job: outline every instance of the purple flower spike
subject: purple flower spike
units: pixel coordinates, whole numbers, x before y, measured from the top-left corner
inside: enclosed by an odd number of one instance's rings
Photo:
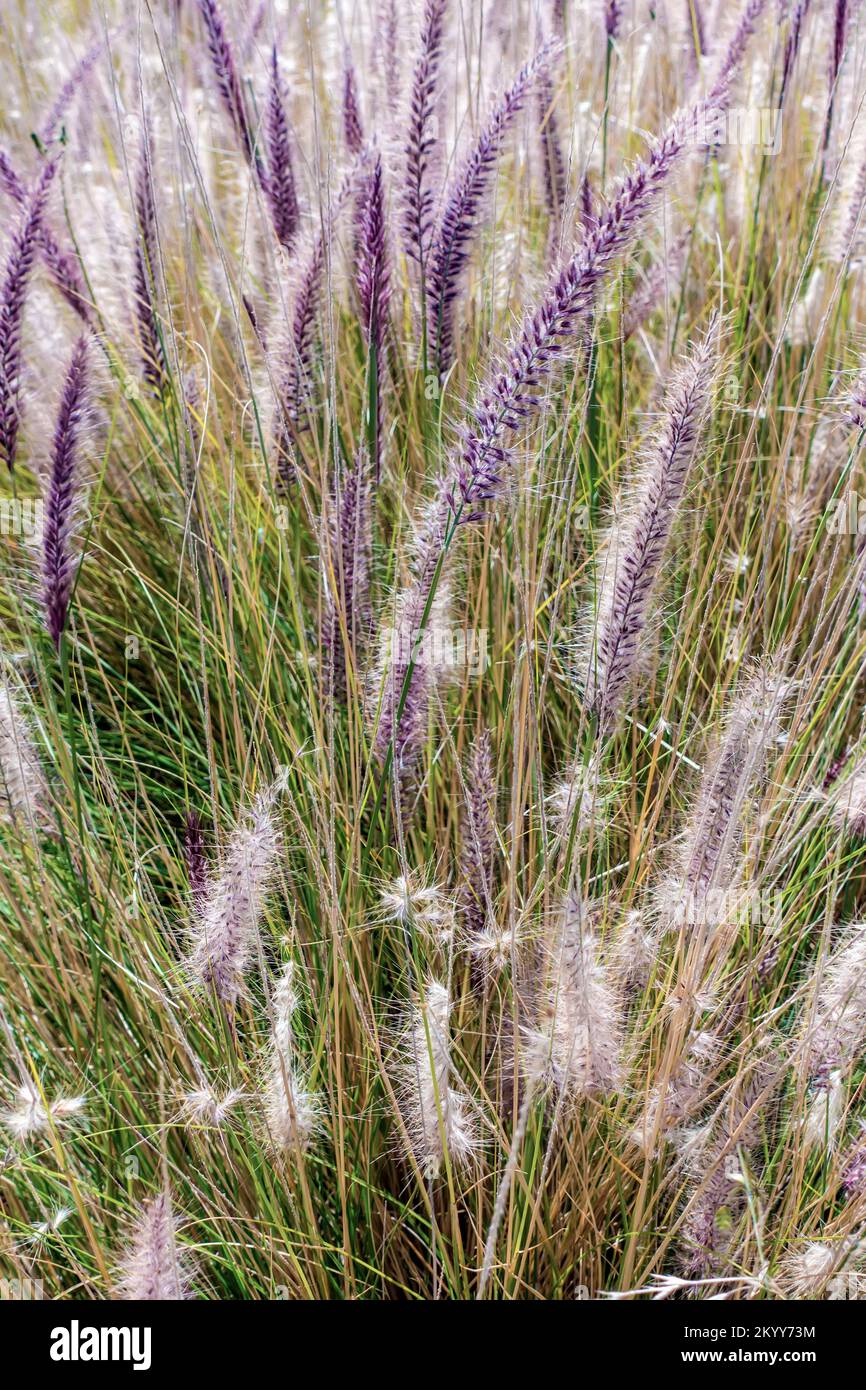
[[[438,142],[434,121],[440,86],[439,80],[447,0],[427,0],[421,33],[420,48],[413,75],[408,136],[405,148],[406,166],[403,225],[406,253],[418,262],[423,273],[432,228],[434,192],[430,185],[434,156]]]
[[[555,223],[560,218],[564,207],[567,187],[566,169],[561,144],[555,107],[554,88],[550,70],[543,70],[539,76],[537,86],[537,103],[541,141],[545,197],[548,214]]]
[[[377,155],[370,173],[364,176],[358,202],[358,233],[356,245],[356,281],[361,321],[368,349],[370,428],[370,442],[376,480],[380,478],[382,424],[381,389],[387,333],[390,292],[390,271],[386,246],[384,190],[381,157]]]
[[[842,65],[847,37],[849,10],[848,0],[836,0],[834,13],[833,34],[833,40],[830,57],[830,64],[829,81],[831,94],[834,88]]]
[[[504,361],[487,376],[459,448],[450,455],[416,540],[415,579],[400,598],[399,629],[407,634],[423,631],[454,529],[482,517],[483,504],[500,496],[512,457],[511,441],[540,412],[544,399],[542,388],[576,340],[583,343],[582,330],[609,268],[630,246],[681,158],[706,124],[708,109],[703,103],[686,115],[677,117],[650,153],[621,181],[606,212],[584,236],[570,262],[554,276],[541,305],[531,313],[505,353]],[[430,668],[411,664],[401,641],[399,653],[385,662],[373,754],[382,761],[391,749],[396,766],[402,769],[419,751],[429,704]],[[717,110],[718,95],[709,109]]]
[[[82,435],[86,424],[88,348],[87,341],[83,336],[75,345],[63,389],[54,437],[45,510],[43,544],[43,601],[47,627],[55,647],[59,650],[62,635],[66,627],[70,597],[76,570],[71,544],[75,513],[77,464]]]
[[[811,0],[796,0],[789,22],[783,58],[782,73],[780,88],[780,104],[787,88],[791,73],[799,51],[802,33],[802,29],[810,7]]]
[[[54,137],[56,131],[75,96],[92,71],[105,48],[105,37],[101,35],[78,63],[68,79],[62,86],[42,128],[41,137],[44,144],[48,144]]]
[[[285,490],[295,478],[294,441],[296,434],[305,427],[304,406],[312,364],[316,312],[321,293],[326,253],[325,237],[319,234],[303,270],[293,310],[285,373],[280,391],[275,440],[276,469],[280,486]]]
[[[596,201],[590,178],[587,172],[582,178],[580,187],[579,210],[579,219],[581,227],[586,231],[590,230],[597,224]]]
[[[342,119],[344,136],[349,153],[355,157],[359,156],[365,143],[360,111],[355,70],[348,53],[345,62],[342,107]]]
[[[216,0],[198,0],[199,8],[204,23],[211,60],[222,102],[240,140],[247,162],[254,170],[262,188],[266,190],[267,180],[256,146],[246,107],[234,57],[225,29],[223,18]]]
[[[767,0],[748,0],[738,25],[731,40],[708,98],[708,103],[726,104],[729,85],[740,66],[750,41],[766,7]]]
[[[342,183],[324,226],[317,234],[301,272],[291,316],[290,331],[283,364],[274,443],[277,474],[280,486],[285,489],[294,480],[294,437],[306,425],[304,407],[312,368],[316,315],[321,295],[328,248],[339,216],[353,189],[356,180],[353,170]]]
[[[605,0],[604,12],[605,30],[608,40],[612,42],[618,38],[624,7],[623,0]]]
[[[157,393],[162,389],[168,374],[156,309],[157,259],[157,230],[149,136],[146,126],[143,133],[136,183],[135,198],[138,237],[134,249],[134,287],[136,315],[143,358],[143,373],[148,385]]]
[[[85,324],[90,322],[87,292],[81,272],[77,253],[71,251],[62,251],[44,218],[37,237],[43,259],[53,282]],[[25,186],[5,152],[0,149],[0,184],[11,199],[22,208],[27,206],[28,198]]]
[[[365,452],[360,450],[352,466],[343,472],[332,494],[329,519],[329,542],[326,554],[326,594],[322,644],[329,670],[331,691],[339,698],[345,696],[346,686],[347,652],[346,643],[357,659],[369,638],[371,623],[370,598],[370,552],[371,534],[369,465]]]
[[[270,85],[265,123],[266,130],[268,165],[267,192],[275,232],[278,240],[287,250],[291,250],[297,235],[299,220],[299,212],[291,153],[289,131],[282,96],[277,50],[275,45],[272,50]]]
[[[687,116],[676,118],[645,161],[640,161],[620,183],[604,216],[585,235],[571,261],[555,277],[538,309],[526,319],[523,329],[513,341],[500,370],[489,378],[464,438],[462,451],[454,472],[451,497],[461,521],[474,519],[477,503],[491,499],[501,488],[504,470],[512,459],[503,437],[522,429],[542,406],[541,389],[593,307],[596,294],[611,264],[628,248],[688,146],[705,123],[706,109],[702,104]]]
[[[198,909],[207,892],[209,879],[207,858],[205,851],[201,819],[197,811],[192,810],[186,814],[184,832],[184,845],[190,894],[194,909]]]
[[[20,421],[21,334],[27,287],[36,257],[49,189],[58,167],[53,159],[45,164],[22,221],[13,239],[0,290],[0,459],[4,460],[11,472],[14,464]]]
[[[849,1150],[842,1165],[842,1183],[845,1193],[849,1198],[861,1195],[866,1189],[866,1132],[862,1129],[856,1141]]]
[[[442,215],[431,250],[428,307],[428,338],[431,360],[441,378],[446,375],[453,361],[454,311],[483,203],[490,188],[499,154],[506,135],[518,116],[535,81],[551,60],[553,47],[547,44],[532,61],[523,68],[495,107],[477,142],[449,186]]]

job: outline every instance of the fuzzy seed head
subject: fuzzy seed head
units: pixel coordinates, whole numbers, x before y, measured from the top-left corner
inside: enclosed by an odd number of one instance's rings
[[[0,811],[5,819],[32,837],[40,830],[48,827],[49,790],[35,742],[30,722],[22,710],[17,697],[9,685],[0,679]]]
[[[533,1023],[524,1030],[523,1048],[525,1073],[532,1084],[575,1101],[588,1096],[606,1095],[617,1089],[621,1080],[622,1004],[602,961],[599,943],[591,924],[588,906],[576,895],[570,895],[562,909]]]
[[[276,784],[257,797],[249,812],[242,817],[232,834],[222,863],[211,879],[192,928],[192,948],[188,962],[193,979],[204,989],[213,991],[224,1006],[234,1007],[242,991],[243,979],[255,947],[259,925],[280,857],[281,837],[275,814],[275,799],[281,787]]]
[[[474,1159],[480,1144],[477,1117],[469,1100],[453,1082],[450,1054],[449,1022],[451,1009],[447,990],[440,982],[432,981],[427,985],[422,1001],[414,1007],[398,1045],[395,1068],[395,1087],[409,1151],[425,1178],[431,1181],[440,1175],[446,1154],[454,1168],[466,1168]]]
[[[82,1096],[61,1098],[48,1102],[33,1084],[28,1081],[21,1084],[16,1090],[16,1102],[12,1109],[0,1114],[0,1120],[16,1139],[23,1142],[56,1126],[60,1126],[82,1117],[86,1099]]]
[[[140,1208],[131,1236],[129,1247],[122,1260],[117,1288],[117,1296],[126,1301],[180,1301],[190,1296],[190,1267],[177,1242],[177,1222],[168,1193],[161,1193],[147,1202]]]

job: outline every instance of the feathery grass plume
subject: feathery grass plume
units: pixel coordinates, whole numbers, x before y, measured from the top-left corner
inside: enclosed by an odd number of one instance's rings
[[[487,925],[492,896],[496,849],[496,795],[490,734],[484,729],[477,738],[471,751],[466,771],[466,792],[462,826],[460,875],[461,885],[461,913],[465,932],[470,939],[477,936]]]
[[[549,217],[557,225],[564,209],[567,191],[567,176],[558,124],[551,63],[551,68],[542,69],[538,75],[536,96],[541,143],[545,201]]]
[[[556,784],[548,799],[553,832],[561,837],[579,839],[594,825],[597,833],[601,834],[604,828],[607,808],[612,790],[601,768],[600,754],[597,749],[588,759],[575,758],[564,775]]]
[[[836,775],[831,779],[826,795],[832,823],[837,828],[859,838],[866,838],[866,754],[859,750],[851,760],[845,759],[840,767],[832,769]],[[845,761],[850,764],[845,768]]]
[[[305,404],[311,382],[316,319],[322,292],[324,275],[330,243],[340,215],[356,183],[357,170],[353,168],[342,182],[324,222],[317,232],[301,269],[291,309],[288,341],[283,350],[280,368],[277,410],[273,430],[273,442],[278,480],[285,490],[295,478],[295,438],[306,426]]]
[[[866,199],[866,156],[861,161],[856,177],[851,188],[848,210],[844,228],[839,234],[834,256],[838,261],[844,261],[848,258],[862,253],[861,247]]]
[[[659,423],[646,451],[637,464],[622,518],[610,530],[598,568],[597,595],[590,639],[592,646],[585,690],[586,704],[598,718],[599,730],[609,732],[615,724],[626,689],[635,675],[651,602],[691,466],[699,448],[712,407],[713,389],[719,373],[718,323],[714,317],[703,339],[682,363],[669,383]]]
[[[808,1241],[787,1256],[780,1272],[780,1281],[788,1297],[796,1299],[811,1299],[821,1293],[834,1272],[839,1253],[832,1245],[817,1241]]]
[[[431,612],[448,550],[457,528],[482,518],[482,505],[498,497],[505,487],[504,475],[513,458],[507,439],[525,429],[543,406],[542,386],[560,364],[575,339],[582,345],[581,329],[610,266],[628,248],[684,154],[705,123],[707,106],[701,102],[689,113],[675,117],[669,129],[644,160],[622,179],[605,214],[585,233],[572,259],[554,277],[540,305],[529,314],[500,361],[488,372],[457,449],[451,452],[415,539],[414,580],[400,595],[397,614],[403,631],[422,633]],[[397,656],[385,657],[374,754],[382,762],[392,747],[395,760],[405,767],[417,757],[424,734],[432,673],[430,666],[411,661],[401,641]]]
[[[405,151],[405,177],[402,224],[406,253],[418,263],[421,277],[422,305],[426,296],[425,269],[433,221],[434,190],[431,185],[439,136],[434,122],[440,93],[440,71],[448,0],[426,0],[422,25],[419,51],[413,74]]]
[[[49,801],[48,787],[29,721],[21,709],[17,699],[6,679],[0,676],[0,814],[14,825],[21,825],[32,836],[48,825],[47,808]]]
[[[372,674],[368,691],[368,709],[375,731],[373,755],[384,767],[391,753],[394,767],[403,779],[410,777],[427,733],[431,693],[454,672],[443,658],[445,645],[439,638],[449,633],[450,593],[447,583],[440,582],[433,595],[432,577],[424,576],[397,595],[392,625],[381,630],[379,662]]]
[[[739,1166],[740,1155],[748,1155],[757,1146],[772,1084],[766,1067],[759,1067],[757,1073],[734,1103],[726,1106],[721,1116],[684,1140],[688,1168],[694,1183],[681,1232],[681,1257],[686,1277],[703,1278],[723,1274],[732,1267],[733,1255],[731,1246],[736,1220],[744,1205],[743,1175]]]
[[[45,163],[12,241],[0,286],[0,460],[5,461],[10,471],[14,465],[21,415],[20,399],[21,375],[21,335],[28,282],[36,259],[49,191],[57,168],[56,160],[49,159]]]
[[[277,868],[282,841],[275,813],[275,803],[282,789],[282,780],[257,795],[249,809],[243,813],[231,835],[221,863],[210,879],[207,892],[191,928],[192,945],[188,963],[193,978],[200,986],[213,991],[220,1002],[230,1008],[235,1007],[243,987],[243,979],[255,947],[259,925]]]
[[[626,914],[614,934],[606,953],[606,957],[612,978],[624,989],[641,992],[645,989],[653,973],[659,954],[659,937],[649,928],[644,912],[639,909],[631,909]]]
[[[781,673],[782,663],[765,659],[742,677],[701,777],[695,804],[682,841],[676,874],[662,885],[659,895],[660,915],[671,924],[688,928],[718,925],[718,905],[735,886],[737,855],[741,839],[744,811],[765,770],[767,757],[780,732],[781,707],[791,687]]]
[[[180,1249],[177,1239],[178,1222],[174,1213],[170,1196],[167,1189],[141,1205],[133,1225],[128,1248],[121,1259],[116,1294],[123,1301],[179,1301],[190,1297],[191,1271],[188,1259]]]
[[[534,1020],[522,1029],[521,1062],[529,1085],[573,1102],[585,1097],[609,1094],[618,1088],[622,1080],[621,1056],[623,1035],[622,1003],[601,957],[599,940],[591,922],[589,907],[577,893],[570,893],[559,911],[557,928],[541,982]]]
[[[146,120],[142,130],[135,190],[135,203],[137,231],[134,247],[134,295],[144,378],[154,392],[160,393],[168,375],[157,311],[158,255],[157,231],[150,135]]]
[[[386,213],[382,162],[380,154],[376,154],[370,170],[363,175],[358,194],[355,280],[358,296],[360,317],[368,353],[367,420],[368,443],[376,482],[380,481],[382,458],[382,384],[385,373],[391,287],[389,258],[386,237]]]
[[[469,1098],[453,1083],[450,1037],[451,1002],[446,987],[434,979],[427,983],[421,1001],[412,1006],[408,1022],[398,1042],[394,1067],[395,1090],[405,1133],[400,1139],[407,1145],[407,1156],[414,1159],[425,1179],[431,1181],[438,1177],[446,1158],[454,1169],[461,1169],[471,1164],[480,1146],[478,1120]]]
[[[263,190],[267,188],[267,179],[256,144],[246,107],[239,75],[220,9],[215,0],[198,0],[198,7],[204,24],[209,53],[221,100],[239,139],[247,162],[254,171]]]
[[[399,875],[379,891],[379,921],[394,922],[407,934],[417,932],[432,943],[447,946],[453,939],[454,908],[443,887],[434,881],[429,881],[422,872],[414,870],[407,875]]]
[[[851,428],[861,431],[866,430],[866,367],[863,367],[852,384],[844,400],[843,411],[843,421]]]
[[[356,72],[350,55],[347,50],[344,60],[342,103],[342,122],[344,138],[349,154],[354,157],[360,156],[364,148],[365,142],[358,95]]]
[[[277,240],[290,252],[297,236],[299,222],[299,209],[294,174],[289,130],[283,101],[277,49],[275,44],[272,49],[270,80],[265,118],[267,161],[267,181],[266,192]]]
[[[402,77],[401,57],[402,53],[400,27],[397,0],[382,0],[378,10],[378,30],[377,57],[383,71],[386,98],[389,114],[397,115],[400,101]]]
[[[520,921],[513,921],[502,926],[495,922],[481,928],[465,945],[474,970],[474,980],[479,990],[484,990],[511,969],[515,962],[524,938]],[[510,1022],[504,1027],[510,1027]]]
[[[85,1102],[84,1096],[59,1098],[49,1103],[31,1080],[26,1079],[16,1089],[16,1103],[13,1109],[0,1113],[0,1121],[18,1141],[24,1142],[35,1135],[44,1133],[52,1128],[82,1118]]]
[[[372,618],[370,600],[371,526],[371,492],[369,460],[363,447],[356,454],[352,465],[339,472],[331,498],[328,517],[329,541],[323,560],[325,579],[325,609],[322,632],[322,648],[328,664],[329,688],[338,698],[346,695],[347,648],[353,653],[356,667],[369,639]]]
[[[47,630],[58,652],[67,622],[70,599],[77,568],[72,542],[80,493],[78,470],[79,457],[88,414],[88,341],[82,336],[75,345],[63,387],[54,436],[46,496],[42,548],[42,598]]]
[[[785,1256],[779,1272],[779,1282],[784,1296],[790,1299],[808,1300],[824,1297],[833,1300],[849,1298],[850,1278],[858,1279],[853,1269],[862,1259],[864,1248],[863,1235],[853,1235],[834,1244],[813,1240],[802,1242]]]
[[[750,42],[766,8],[767,0],[748,0],[718,69],[708,101],[722,106],[726,104],[729,86],[741,65]]]
[[[234,1088],[220,1094],[203,1082],[199,1087],[184,1094],[181,1100],[181,1118],[187,1123],[207,1128],[223,1128],[231,1118],[233,1112],[246,1097],[246,1092],[240,1088]]]
[[[39,1248],[60,1230],[75,1213],[74,1208],[61,1206],[50,1212],[46,1219],[34,1224],[31,1229],[31,1234],[18,1244],[22,1246]]]
[[[779,104],[782,104],[799,50],[802,36],[802,29],[810,8],[811,0],[796,0],[789,18],[783,57]]]
[[[197,911],[206,898],[209,877],[208,864],[204,844],[201,819],[197,811],[191,809],[185,817],[184,836],[184,847],[190,896],[193,909]]]
[[[628,248],[687,149],[698,141],[708,108],[702,102],[690,112],[676,116],[667,131],[645,160],[639,160],[613,192],[607,211],[585,233],[570,261],[555,274],[540,305],[528,315],[501,362],[487,377],[471,415],[452,485],[456,506],[490,498],[502,487],[501,471],[511,462],[510,451],[503,447],[503,436],[523,430],[544,404],[539,389],[558,366],[591,309],[608,269]]]
[[[295,986],[295,965],[289,962],[282,973],[273,995],[273,1020],[270,1055],[264,1089],[265,1114],[269,1137],[275,1149],[282,1154],[305,1150],[312,1141],[319,1121],[320,1109],[317,1098],[308,1088],[296,1065],[292,1019],[299,1005],[299,999]]]
[[[842,1163],[842,1186],[845,1193],[848,1198],[862,1195],[866,1190],[866,1122],[861,1121],[859,1134],[849,1149]]]
[[[803,480],[803,458],[793,455],[789,463],[790,480],[788,504],[786,510],[788,524],[799,544],[804,547],[811,541],[820,514],[827,506],[846,461],[846,436],[850,431],[852,423],[847,413],[849,400],[837,378],[832,384],[823,409],[806,450],[809,471]]]
[[[90,323],[91,315],[87,299],[87,291],[81,271],[79,257],[74,250],[62,251],[44,217],[36,234],[41,254],[52,281],[71,307],[85,323]],[[6,153],[0,149],[0,184],[11,200],[22,208],[27,208],[28,196],[25,186]]]
[[[558,48],[555,42],[548,42],[522,70],[494,107],[474,146],[450,182],[445,194],[442,213],[430,249],[428,284],[428,343],[431,362],[442,379],[448,372],[454,359],[454,311],[482,209],[489,191],[505,136],[513,125],[540,73],[545,71]]]
[[[809,1107],[804,1126],[804,1138],[809,1145],[834,1146],[844,1111],[844,1072],[860,1053],[866,1041],[866,923],[854,922],[846,928],[839,942],[818,973],[813,1007],[805,1024],[801,1047],[804,1071],[811,1087]]]
[[[239,45],[240,65],[243,69],[254,57],[256,48],[263,25],[268,13],[268,5],[267,0],[260,0],[258,6],[247,15],[245,27]]]
[[[680,284],[686,252],[692,233],[690,228],[686,228],[667,250],[664,256],[655,261],[649,269],[641,285],[633,290],[623,312],[621,329],[624,342],[629,340],[666,300],[675,301],[680,291]]]
[[[640,1121],[630,1134],[634,1143],[648,1155],[653,1155],[689,1123],[706,1103],[713,1073],[718,1064],[726,1029],[723,1024],[714,1028],[694,1026],[689,1030],[683,1051],[675,1061],[665,1083],[654,1085],[650,1090]]]
[[[45,121],[42,126],[40,134],[42,142],[47,145],[54,137],[56,131],[74,98],[95,67],[100,57],[105,50],[106,36],[101,34],[78,62],[69,77],[62,85]]]

